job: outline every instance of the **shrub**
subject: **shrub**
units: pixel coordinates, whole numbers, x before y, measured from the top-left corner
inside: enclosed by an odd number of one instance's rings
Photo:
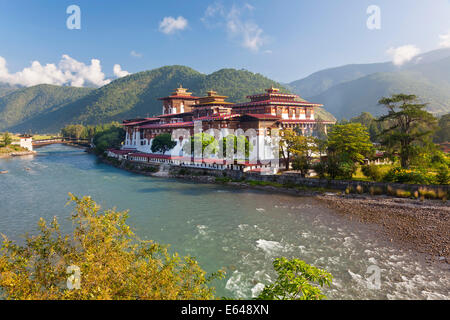
[[[437,198],[443,200],[445,202],[447,199],[447,195],[448,195],[446,191],[440,188],[439,188],[437,192]]]
[[[70,195],[76,207],[71,217],[74,227],[73,232],[67,236],[62,234],[56,218],[48,225],[42,218],[39,223],[39,233],[35,236],[27,236],[24,247],[17,245],[5,238],[0,251],[0,298],[7,299],[130,299],[213,299],[214,290],[208,287],[210,280],[222,277],[222,271],[209,278],[192,257],[181,258],[176,254],[170,254],[166,247],[151,241],[140,240],[125,223],[129,213],[112,210],[100,211],[100,207],[89,197],[78,198]],[[69,279],[73,286],[72,290],[68,287]]]
[[[283,187],[286,188],[296,188],[297,186],[298,185],[293,182],[289,181],[288,181],[284,183],[283,182]]]
[[[437,198],[437,194],[434,190],[426,188],[427,187],[422,187],[418,189],[419,195],[422,197],[420,198],[435,199]]]
[[[216,182],[221,183],[227,183],[233,180],[230,179],[232,178],[225,177],[221,178],[223,177],[216,177],[215,180]]]
[[[405,183],[416,184],[433,184],[435,178],[430,174],[411,171],[413,170],[408,170],[396,167],[388,171],[388,173],[384,176],[383,180],[387,182]]]
[[[309,265],[298,259],[289,260],[285,258],[277,258],[273,263],[274,268],[278,275],[278,276],[274,283],[266,286],[257,298],[259,300],[321,300],[325,298],[320,288],[326,285],[331,286],[333,276],[324,270]],[[314,286],[315,282],[320,286]]]
[[[448,185],[450,181],[450,174],[449,169],[447,165],[443,165],[439,167],[438,170],[436,177],[436,182],[441,185]]]
[[[412,196],[411,192],[401,189],[393,188],[392,186],[388,186],[387,189],[387,193],[392,196],[403,198],[408,198]]]
[[[383,177],[382,172],[378,166],[373,164],[371,165],[366,165],[361,167],[362,173],[367,177],[373,180],[374,181],[381,181],[382,177]]]
[[[363,187],[361,185],[357,185],[356,187],[356,191],[357,193],[362,194],[364,191]]]
[[[398,197],[405,198],[409,198],[411,197],[411,193],[412,192],[401,189],[396,189],[395,191],[395,195]]]
[[[325,163],[323,162],[319,162],[313,165],[313,169],[319,177],[319,178],[324,179],[327,171],[327,167]]]

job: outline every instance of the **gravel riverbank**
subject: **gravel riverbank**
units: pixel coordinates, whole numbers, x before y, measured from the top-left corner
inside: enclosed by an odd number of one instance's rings
[[[427,259],[431,261],[438,261],[442,263],[450,264],[450,206],[446,203],[434,200],[428,200],[424,201],[408,199],[402,199],[383,196],[350,196],[322,195],[317,197],[329,206],[351,219],[355,219],[365,223],[374,223],[381,226],[384,234],[387,238],[404,246],[418,251],[427,255]]]

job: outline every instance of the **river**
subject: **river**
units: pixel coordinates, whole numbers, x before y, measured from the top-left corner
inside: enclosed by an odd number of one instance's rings
[[[253,190],[245,190],[217,185],[200,184],[163,178],[148,177],[130,173],[98,162],[96,158],[80,149],[61,145],[52,145],[37,149],[38,154],[33,156],[0,160],[0,170],[9,170],[8,174],[0,175],[0,233],[6,234],[10,239],[20,241],[26,232],[35,231],[39,217],[50,219],[57,215],[66,230],[70,227],[68,220],[72,207],[65,207],[69,191],[79,196],[89,195],[105,208],[130,209],[129,223],[140,237],[171,245],[172,249],[182,254],[196,257],[202,267],[210,273],[224,267],[227,272],[226,279],[215,283],[217,295],[236,298],[249,298],[256,294],[264,284],[274,279],[272,260],[278,256],[296,257],[318,267],[327,269],[334,277],[332,287],[324,290],[329,299],[449,299],[450,277],[449,272],[438,265],[427,265],[418,254],[401,248],[381,238],[376,227],[352,221],[335,213],[313,198],[274,194]],[[375,270],[380,270],[380,288],[370,287],[368,278]]]

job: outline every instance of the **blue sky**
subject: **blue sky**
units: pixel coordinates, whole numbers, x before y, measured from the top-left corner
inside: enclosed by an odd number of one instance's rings
[[[299,79],[321,69],[352,63],[365,63],[386,61],[400,55],[400,63],[412,55],[450,45],[450,0],[444,0],[327,0],[271,0],[223,1],[127,0],[83,0],[79,1],[51,0],[28,1],[14,0],[0,0],[0,81],[30,85],[38,82],[65,83],[80,85],[106,83],[108,78],[114,78],[113,65],[120,65],[116,75],[122,75],[174,64],[186,65],[204,73],[210,73],[223,68],[242,68],[265,75],[278,81],[285,82]],[[67,15],[66,10],[69,5],[78,5],[81,11],[81,29],[69,30],[66,25]],[[380,7],[381,19],[380,29],[368,30],[366,23],[369,16],[366,11],[371,4]],[[105,78],[98,75],[98,66],[90,60],[97,59]],[[65,76],[67,70],[77,74],[78,78]],[[31,67],[32,61],[38,61],[39,65]],[[56,68],[44,67],[48,64],[53,64]]]

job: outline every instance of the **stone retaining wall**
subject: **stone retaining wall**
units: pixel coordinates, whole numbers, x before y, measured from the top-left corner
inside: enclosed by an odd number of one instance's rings
[[[364,192],[370,192],[371,188],[376,189],[386,194],[388,187],[404,190],[412,193],[424,187],[430,190],[450,193],[450,185],[422,185],[379,182],[359,181],[333,180],[310,178],[303,178],[297,174],[289,173],[277,175],[262,175],[258,173],[235,171],[237,170],[214,170],[206,168],[198,168],[175,166],[170,166],[169,175],[178,177],[185,176],[191,176],[198,177],[205,176],[221,178],[229,178],[233,180],[248,180],[277,183],[284,185],[294,185],[315,188],[320,188],[344,191],[349,187],[354,192],[359,185]],[[120,166],[123,168],[127,166],[127,163],[133,165],[135,169],[132,171],[140,170],[144,171],[153,170],[158,171],[159,164],[143,163],[124,160]]]
[[[370,188],[375,188],[386,192],[389,187],[396,189],[401,189],[412,192],[418,191],[421,188],[426,187],[428,190],[450,192],[450,185],[421,185],[409,184],[389,183],[381,182],[334,180],[311,178],[303,178],[297,174],[289,173],[277,175],[262,175],[258,173],[248,173],[232,170],[225,170],[221,171],[215,170],[196,168],[189,168],[171,167],[171,173],[179,175],[180,170],[188,175],[206,175],[223,178],[229,178],[233,180],[249,180],[271,182],[287,185],[295,185],[316,188],[323,188],[344,191],[348,188],[355,190],[359,186],[363,188],[364,192],[369,192]]]

